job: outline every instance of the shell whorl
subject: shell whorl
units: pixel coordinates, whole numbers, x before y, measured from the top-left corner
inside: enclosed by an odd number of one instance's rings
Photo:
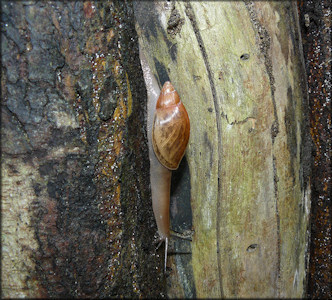
[[[162,89],[156,105],[156,109],[154,119],[152,133],[152,140],[153,148],[158,159],[165,167],[171,170],[177,169],[186,149],[189,140],[190,130],[190,123],[188,114],[178,94],[171,83],[168,80],[164,85]]]

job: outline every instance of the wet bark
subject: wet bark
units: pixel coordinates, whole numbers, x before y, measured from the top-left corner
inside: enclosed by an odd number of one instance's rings
[[[156,227],[152,212],[149,185],[149,167],[145,120],[146,93],[138,55],[137,37],[134,26],[131,4],[121,1],[65,1],[1,1],[2,15],[1,33],[2,69],[1,83],[2,97],[2,142],[1,170],[2,180],[2,297],[99,297],[121,296],[128,297],[157,297],[163,295],[162,260],[157,257],[153,243]]]
[[[312,185],[311,234],[310,255],[308,281],[308,297],[312,298],[328,299],[332,298],[332,225],[331,221],[332,217],[331,192],[331,135],[331,57],[331,6],[329,1],[298,1],[303,42],[304,55],[308,77],[309,95],[310,131],[314,146],[313,150],[312,173]]]
[[[187,109],[191,123],[191,134],[183,169],[187,171],[177,175],[182,181],[175,186],[175,191],[183,190],[183,198],[176,194],[171,199],[171,223],[179,231],[190,229],[194,230],[193,242],[175,240],[172,251],[171,273],[168,279],[168,295],[172,297],[247,297],[304,297],[306,289],[307,235],[310,207],[310,146],[307,114],[308,104],[306,81],[296,3],[289,1],[277,2],[223,1],[161,2],[157,3],[136,1],[134,7],[141,47],[160,86],[167,80],[171,80]],[[191,208],[182,210],[182,200]]]
[[[171,297],[302,297],[306,295],[308,238],[307,233],[311,194],[309,180],[311,168],[306,80],[296,5],[293,1],[263,2],[176,2],[76,1],[2,1],[1,47],[2,59],[1,81],[2,101],[1,139],[2,213],[2,297],[159,297],[166,296],[162,249],[156,251],[154,241],[156,226],[152,212],[149,184],[149,168],[146,131],[146,93],[138,55],[138,37],[151,67],[160,85],[166,80],[171,80],[187,108],[191,122],[191,137],[186,155],[178,171],[172,175],[171,224],[173,230],[182,233],[194,231],[193,241],[187,241],[172,237],[167,276],[167,295]],[[324,220],[313,227],[312,257],[310,262],[309,295],[317,297],[327,295],[323,289],[328,283],[328,259],[321,251],[321,235],[329,231],[328,212],[319,210],[318,205],[329,203],[325,201],[317,203],[315,212]],[[311,134],[316,143],[315,162],[325,157],[320,150],[327,138],[314,131],[319,120],[311,118]],[[329,191],[323,177],[318,176],[313,191],[314,200]],[[308,73],[314,72],[314,64],[307,64]],[[327,165],[317,163],[317,174]]]

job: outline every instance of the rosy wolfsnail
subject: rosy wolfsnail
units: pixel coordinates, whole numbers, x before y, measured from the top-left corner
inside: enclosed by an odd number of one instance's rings
[[[150,176],[153,210],[157,225],[160,238],[161,241],[165,241],[165,262],[164,269],[166,269],[168,240],[170,236],[170,221],[169,212],[170,200],[171,170],[177,169],[184,154],[189,140],[190,130],[190,123],[188,114],[177,92],[169,81],[165,82],[161,92],[155,78],[150,69],[144,54],[140,48],[140,58],[147,90],[148,98],[147,132],[148,136],[150,167]]]

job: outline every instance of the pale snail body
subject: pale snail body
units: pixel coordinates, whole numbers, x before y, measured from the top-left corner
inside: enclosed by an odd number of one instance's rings
[[[184,154],[188,143],[190,131],[190,124],[188,115],[180,99],[178,94],[170,82],[166,82],[161,92],[155,78],[152,73],[149,67],[143,52],[140,50],[140,58],[144,77],[147,89],[148,99],[147,130],[149,150],[150,168],[150,178],[153,210],[157,225],[159,235],[161,240],[165,240],[165,269],[166,271],[167,250],[168,240],[170,236],[170,219],[169,212],[170,200],[171,170],[176,170]]]

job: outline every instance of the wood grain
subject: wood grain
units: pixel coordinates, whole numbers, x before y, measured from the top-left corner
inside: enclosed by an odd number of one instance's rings
[[[303,172],[303,153],[307,151],[305,134],[307,105],[306,87],[302,80],[303,72],[296,7],[290,2],[226,2],[194,1],[192,2],[162,3],[154,4],[148,3],[136,4],[135,13],[140,42],[158,81],[171,80],[187,109],[191,122],[191,134],[186,155],[190,171],[191,199],[194,236],[191,244],[194,287],[197,297],[301,297],[305,294],[307,236],[310,189],[307,176]],[[170,286],[170,295],[177,294]]]

